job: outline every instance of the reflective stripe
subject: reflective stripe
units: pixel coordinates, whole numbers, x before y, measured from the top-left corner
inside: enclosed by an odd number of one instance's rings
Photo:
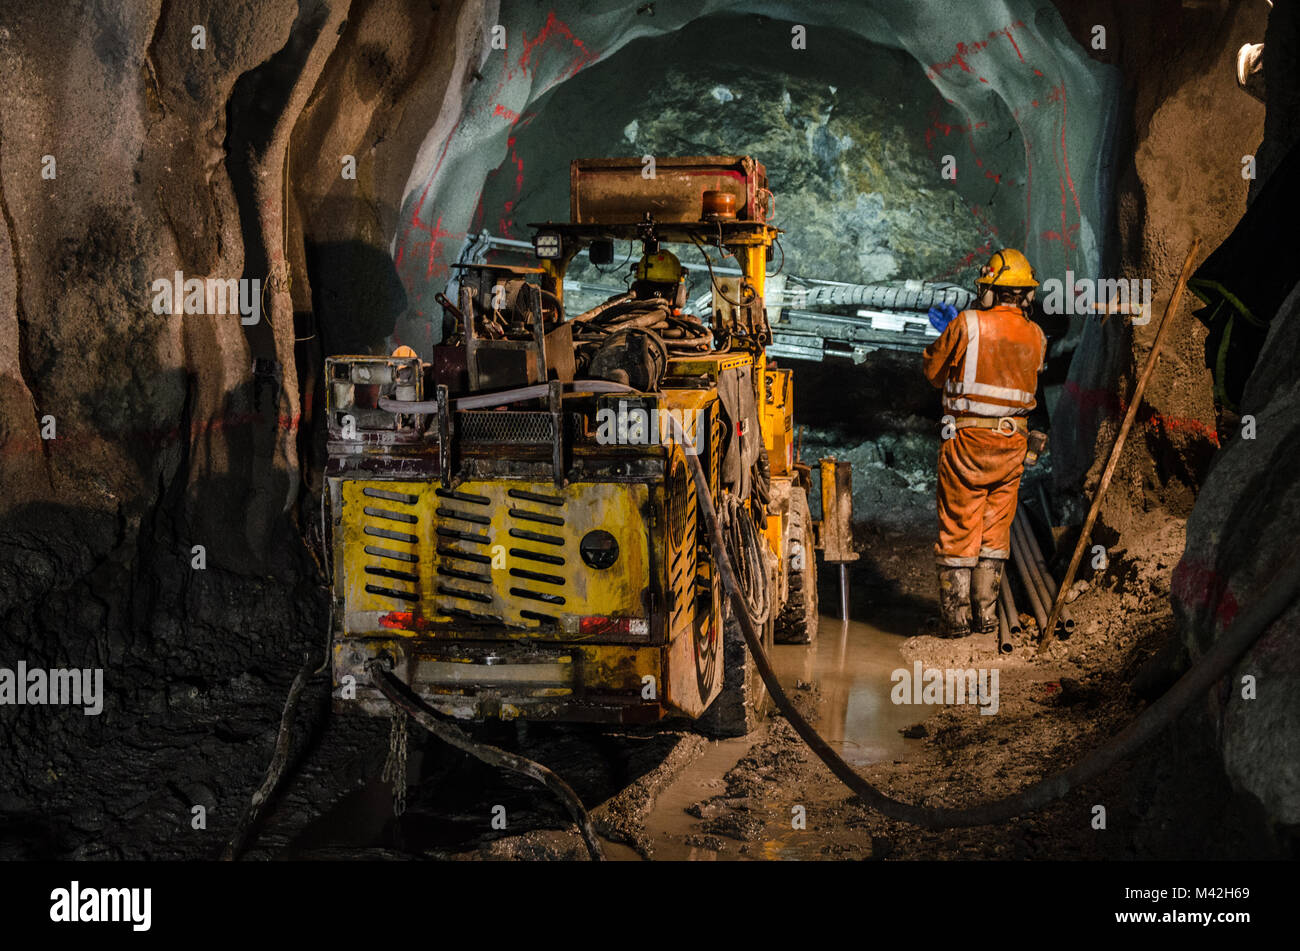
[[[1022,403],[1027,403],[1033,399],[1033,394],[1013,388],[1002,387],[980,383],[949,383],[948,392],[959,394],[990,397],[1016,401]]]
[[[1009,407],[1005,405],[997,405],[969,399],[964,397],[944,397],[943,404],[945,409],[960,412],[966,412],[976,415],[996,417],[1006,416],[1027,415],[1027,412],[1016,412],[1017,407]]]
[[[968,338],[966,350],[963,377],[963,384],[972,385],[976,383],[976,379],[979,351],[979,317],[977,311],[969,310],[965,313]]]

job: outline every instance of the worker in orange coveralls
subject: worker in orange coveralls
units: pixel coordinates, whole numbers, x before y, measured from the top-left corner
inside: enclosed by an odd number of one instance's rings
[[[1016,249],[996,251],[976,281],[977,308],[955,314],[923,354],[923,370],[932,385],[943,390],[945,437],[939,453],[937,497],[939,536],[936,548],[944,636],[953,638],[997,629],[997,601],[1004,565],[1010,554],[1010,534],[1027,447],[1027,415],[1036,407],[1037,374],[1046,366],[1046,335],[1027,315],[1038,282],[1029,261]]]

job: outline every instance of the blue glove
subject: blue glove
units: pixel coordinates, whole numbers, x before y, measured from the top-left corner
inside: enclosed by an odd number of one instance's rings
[[[951,321],[957,317],[958,312],[955,306],[951,304],[942,304],[930,308],[928,312],[929,321],[935,329],[942,333]]]

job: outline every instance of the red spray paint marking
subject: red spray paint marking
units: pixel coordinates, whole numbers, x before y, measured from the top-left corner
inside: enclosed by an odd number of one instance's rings
[[[1064,168],[1065,182],[1069,190],[1073,202],[1076,218],[1081,220],[1081,209],[1070,171],[1066,135],[1068,116],[1068,105],[1065,85],[1063,81],[1060,85],[1060,92],[1062,109],[1061,122],[1061,149]]]
[[[927,72],[928,79],[934,80],[943,72],[954,67],[960,68],[964,72],[972,72],[967,57],[983,52],[997,36],[1006,36],[1013,46],[1019,59],[1024,62],[1021,52],[1012,35],[1015,29],[1025,29],[1024,21],[1015,21],[1005,28],[989,32],[985,39],[968,42],[960,42],[956,44],[954,55],[948,60],[932,64]]]
[[[431,226],[425,225],[417,219],[411,224],[414,228],[429,233],[429,241],[419,240],[411,243],[415,249],[424,244],[428,247],[425,279],[432,277],[435,273],[439,276],[445,276],[449,271],[447,264],[437,259],[443,250],[442,238],[465,238],[465,232],[453,232],[442,229],[442,217],[440,214],[435,224]]]
[[[963,256],[957,264],[941,273],[930,278],[930,282],[943,281],[987,259],[992,253],[994,249],[992,240],[985,242],[982,246]]]
[[[575,36],[570,28],[556,17],[554,10],[550,10],[547,19],[537,36],[530,40],[525,32],[523,36],[523,51],[518,61],[518,68],[526,74],[535,69],[532,59],[533,55],[543,43],[554,37],[568,40],[574,48],[573,59],[569,66],[551,86],[559,82],[572,77],[586,65],[597,60],[597,55],[591,51]]]
[[[405,247],[411,243],[410,236],[412,229],[426,231],[433,235],[434,229],[425,226],[420,219],[422,210],[429,191],[438,174],[446,157],[451,143],[460,124],[459,119],[443,143],[433,171],[427,180],[414,207],[410,221],[404,229],[401,241],[399,241],[395,264],[399,272],[405,256]],[[437,239],[431,236],[430,261],[425,277],[430,277],[434,269],[432,261],[433,253],[432,242]],[[443,264],[440,269],[445,273],[448,269]],[[445,233],[441,237],[451,236]],[[414,242],[416,246],[423,242]],[[407,290],[412,290],[408,285]]]
[[[427,194],[438,176],[450,143],[460,125],[459,121],[443,145],[438,161],[425,184],[399,246],[397,260],[399,266],[404,258],[404,245],[410,244],[414,247],[428,244],[425,279],[445,276],[450,272],[447,264],[437,259],[443,251],[442,237],[463,238],[466,233],[443,230],[441,215],[432,227],[423,224],[420,220]],[[574,49],[570,63],[547,89],[574,75],[584,67],[598,58],[552,10],[538,34],[531,39],[523,32],[522,51],[517,61],[517,70],[525,75],[535,70],[540,57],[534,58],[534,53],[540,53],[542,46],[554,38],[567,39]],[[532,115],[520,122],[520,115],[501,104],[499,97],[506,84],[518,75],[515,68],[510,68],[499,81],[489,101],[493,103],[491,116],[505,119],[513,127],[531,121]],[[508,160],[515,165],[515,200],[521,195],[523,182],[523,162],[513,150],[514,142],[513,136],[508,142],[512,151]],[[412,228],[429,233],[429,241],[409,242]],[[473,227],[480,227],[483,218],[481,202],[473,217]],[[510,234],[510,219],[501,218],[502,232]]]
[[[1238,601],[1225,580],[1220,574],[1203,562],[1182,560],[1174,569],[1171,585],[1171,595],[1192,611],[1200,611],[1212,607],[1214,616],[1224,629],[1231,624],[1239,609]]]
[[[1130,405],[1129,401],[1108,390],[1100,388],[1083,388],[1075,381],[1067,381],[1064,385],[1065,396],[1084,411],[1099,412],[1108,418],[1118,418],[1126,414]],[[1139,409],[1135,421],[1149,429],[1163,430],[1167,432],[1185,432],[1209,442],[1217,448],[1221,446],[1217,432],[1212,427],[1193,417],[1177,417],[1160,414],[1144,403]]]
[[[1074,260],[1070,252],[1077,252],[1079,248],[1076,238],[1082,216],[1080,203],[1069,166],[1067,137],[1068,105],[1065,87],[1062,83],[1054,87],[1047,101],[1061,104],[1060,140],[1059,151],[1054,150],[1061,196],[1061,220],[1059,229],[1045,231],[1040,234],[1043,239],[1061,242],[1068,266]],[[1023,21],[1016,21],[1005,28],[990,32],[986,39],[956,44],[954,55],[948,60],[932,64],[926,75],[934,82],[945,71],[956,67],[965,72],[973,72],[969,59],[984,51],[993,40],[1003,35],[1010,42],[1019,61],[1025,63],[1024,54],[1014,35],[1015,31],[1026,29]],[[1032,219],[1032,158],[1029,153],[1029,142],[1026,138],[1026,162],[1027,178],[1025,224],[1025,235],[1029,235]],[[1000,183],[1000,174],[985,170],[985,177]],[[927,149],[932,148],[935,130],[927,131]],[[1071,225],[1069,210],[1073,203],[1075,223]],[[1044,77],[1043,72],[1036,67],[1031,67],[1035,76]],[[976,167],[983,168],[983,162],[977,156]],[[1037,109],[1041,102],[1034,98],[1032,105]],[[980,75],[977,80],[987,84],[987,79]],[[1012,113],[1019,119],[1019,108]],[[974,153],[973,136],[971,146]]]
[[[997,35],[1005,35],[1012,45],[1019,60],[1023,63],[1024,58],[1019,47],[1014,38],[1012,27],[1008,27],[990,34],[990,37]],[[1023,26],[1023,22],[1017,25]]]

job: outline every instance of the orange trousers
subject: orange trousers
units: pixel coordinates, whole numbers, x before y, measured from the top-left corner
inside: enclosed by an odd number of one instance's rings
[[[1018,432],[1010,436],[988,429],[966,428],[956,431],[951,439],[944,440],[939,453],[937,499],[939,534],[935,551],[939,564],[954,566],[974,566],[980,557],[1008,559],[1010,552],[1010,532],[1017,505],[1019,485],[1027,443],[1026,437]]]

